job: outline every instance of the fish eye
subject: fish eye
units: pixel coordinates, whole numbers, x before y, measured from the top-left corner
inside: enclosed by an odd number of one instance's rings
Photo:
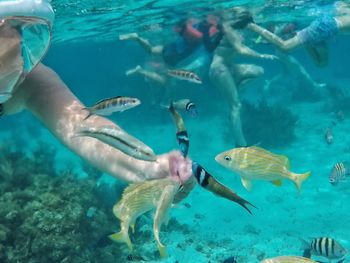
[[[227,155],[225,155],[224,158],[226,161],[231,161],[231,157]]]

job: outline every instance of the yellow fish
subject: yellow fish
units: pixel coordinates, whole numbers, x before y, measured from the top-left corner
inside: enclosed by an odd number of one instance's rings
[[[216,156],[215,159],[221,165],[237,173],[241,176],[242,184],[247,190],[251,190],[252,184],[252,180],[261,180],[270,181],[277,186],[281,185],[283,179],[288,179],[293,181],[299,192],[301,189],[301,184],[311,175],[311,171],[303,174],[299,174],[289,171],[290,163],[286,156],[274,154],[260,147],[252,146],[254,147],[248,147],[236,148],[222,153]]]
[[[311,259],[298,256],[279,256],[281,257],[277,257],[263,260],[264,261],[260,261],[260,263],[318,263],[315,261],[311,260]]]
[[[167,221],[168,212],[175,198],[177,193],[181,193],[182,187],[180,187],[180,183],[171,178],[163,178],[165,179],[160,179],[131,184],[131,185],[126,188],[123,193],[122,198],[118,203],[114,205],[113,210],[114,215],[121,221],[121,231],[117,233],[110,235],[109,238],[117,242],[125,242],[128,246],[129,250],[132,251],[132,244],[129,237],[128,232],[130,226],[134,233],[134,227],[136,219],[143,214],[154,209],[155,209],[154,222],[153,228],[155,240],[156,240],[161,258],[166,257],[166,253],[165,246],[160,242],[159,235],[160,228],[165,218]],[[191,184],[192,189],[195,184]]]

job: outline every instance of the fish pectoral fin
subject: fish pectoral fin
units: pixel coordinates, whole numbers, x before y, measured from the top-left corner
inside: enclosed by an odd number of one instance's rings
[[[244,187],[249,191],[251,191],[252,185],[252,181],[242,178],[241,181]]]
[[[130,251],[132,251],[132,244],[130,239],[127,233],[120,231],[120,232],[113,234],[109,235],[108,237],[113,241],[121,243],[126,243]]]
[[[275,181],[271,181],[271,183],[278,187],[280,187],[282,184],[282,180],[273,180]]]

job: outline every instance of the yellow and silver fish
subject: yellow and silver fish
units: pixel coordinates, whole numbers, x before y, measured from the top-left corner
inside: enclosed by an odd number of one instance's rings
[[[241,176],[242,183],[247,190],[251,190],[252,184],[252,180],[259,180],[270,181],[277,186],[281,185],[283,179],[288,179],[293,181],[299,192],[302,184],[310,175],[311,171],[303,174],[299,174],[289,171],[290,163],[286,156],[274,154],[260,147],[252,146],[254,147],[246,147],[236,148],[222,153],[216,156],[215,159],[221,165],[237,173]]]
[[[131,185],[126,188],[123,193],[122,198],[113,208],[113,213],[121,222],[121,231],[109,236],[113,241],[126,243],[130,251],[132,251],[132,244],[128,232],[130,226],[134,232],[135,222],[137,218],[148,211],[155,210],[153,229],[155,239],[157,243],[160,255],[162,258],[166,257],[166,251],[165,247],[161,242],[159,238],[159,232],[162,224],[167,218],[169,210],[174,200],[174,199],[180,188],[180,183],[170,178],[163,178],[165,179],[160,179],[131,184]]]
[[[121,129],[118,129],[114,126],[101,126],[103,127],[94,128],[90,127],[84,128],[78,131],[73,137],[88,136],[99,140],[119,150],[128,155],[140,160],[149,161],[156,161],[157,157],[151,148],[145,144],[134,137],[130,135]]]
[[[90,113],[86,116],[84,120],[85,120],[94,114],[98,115],[102,115],[105,116],[110,115],[115,112],[122,112],[137,106],[141,104],[140,100],[136,98],[117,96],[118,97],[114,97],[101,100],[92,106],[90,107],[83,108],[83,110],[86,110]]]
[[[308,258],[297,256],[278,256],[280,257],[271,258],[260,261],[260,263],[317,263],[317,262],[312,260]]]
[[[168,70],[167,73],[168,75],[177,79],[184,80],[194,83],[198,84],[202,84],[202,80],[199,77],[199,76],[194,73],[195,72],[184,70],[180,70],[174,69],[176,70]]]

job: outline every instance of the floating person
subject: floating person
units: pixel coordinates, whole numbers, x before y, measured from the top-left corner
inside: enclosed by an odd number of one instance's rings
[[[346,180],[346,176],[350,175],[350,162],[344,161],[343,162],[339,162],[334,165],[331,172],[329,176],[329,183],[333,185],[333,186],[337,185],[337,184],[345,181]]]
[[[223,95],[228,105],[229,111],[229,123],[230,131],[232,134],[232,143],[239,147],[246,146],[247,144],[242,129],[240,114],[241,104],[239,98],[238,89],[260,76],[264,73],[263,68],[252,64],[239,64],[235,62],[235,58],[239,55],[247,57],[272,60],[277,57],[273,55],[263,54],[258,53],[242,43],[242,39],[235,29],[232,28],[231,24],[237,18],[232,15],[234,9],[231,9],[223,11],[222,16],[221,27],[224,34],[222,39],[218,46],[215,50],[213,60],[210,66],[209,72],[209,76],[212,83]]]
[[[307,249],[311,255],[319,256],[325,258],[329,260],[341,260],[346,256],[347,252],[347,250],[338,242],[335,239],[327,237],[318,237],[320,238],[315,238],[308,242],[304,240],[302,240],[306,251]],[[305,250],[304,253],[305,255]]]
[[[281,39],[280,37],[266,29],[263,28],[252,21],[248,23],[247,28],[253,31],[278,48],[283,51],[289,51],[304,46],[311,56],[316,65],[320,67],[328,66],[328,52],[327,41],[329,40],[338,34],[350,34],[350,5],[344,1],[337,1],[334,5],[334,10],[331,10],[327,15],[326,13],[316,19],[307,27],[298,32],[294,37],[286,40]],[[330,14],[334,11],[335,15]]]
[[[0,92],[0,102],[3,115],[9,115],[27,109],[43,123],[61,143],[92,165],[116,178],[126,182],[136,182],[167,177],[177,170],[170,170],[170,164],[175,161],[179,166],[183,160],[169,159],[169,153],[156,156],[157,161],[148,161],[140,160],[99,140],[86,136],[77,137],[73,136],[83,128],[114,127],[126,136],[127,132],[123,130],[114,123],[98,115],[84,121],[87,112],[81,110],[84,106],[74,95],[54,71],[40,63],[47,51],[51,40],[51,31],[53,27],[54,13],[49,1],[23,0],[14,1],[10,0],[1,0],[0,5]],[[184,166],[188,165],[188,173],[191,174],[191,164],[183,163]]]
[[[278,257],[261,260],[260,263],[317,263],[317,262],[312,260],[308,258],[297,256],[280,256]]]
[[[243,185],[249,192],[252,187],[252,180],[258,180],[269,181],[277,186],[281,186],[283,178],[293,181],[298,191],[301,191],[301,185],[311,174],[311,172],[307,172],[303,174],[297,174],[289,171],[290,165],[289,159],[286,156],[274,154],[260,147],[253,146],[251,147],[247,147],[237,148],[218,154],[215,158],[216,161],[223,166],[239,174]]]
[[[83,108],[83,110],[87,110],[89,113],[85,119],[86,119],[95,114],[105,116],[110,115],[115,112],[122,112],[129,109],[133,108],[141,104],[140,100],[136,98],[117,96],[118,97],[114,97],[101,100],[96,103],[92,106]]]

